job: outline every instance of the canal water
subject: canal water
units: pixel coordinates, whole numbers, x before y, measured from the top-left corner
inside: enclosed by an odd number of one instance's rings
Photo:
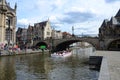
[[[79,55],[86,52],[86,50],[82,50],[80,49],[79,53],[76,53],[76,50],[73,50],[72,55],[72,56],[65,58],[54,58],[50,57],[49,53],[42,54],[42,53],[23,55],[12,56],[0,57],[0,80],[98,80],[99,72],[94,70],[90,70],[88,65],[84,63],[86,59],[85,55],[83,56]]]

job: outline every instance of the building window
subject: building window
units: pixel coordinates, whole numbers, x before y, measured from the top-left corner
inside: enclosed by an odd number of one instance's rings
[[[49,27],[48,30],[50,30]]]
[[[50,35],[50,32],[47,32],[47,35]]]
[[[8,41],[12,40],[13,36],[12,37],[13,33],[12,29],[8,28],[6,30],[6,34],[5,39]]]

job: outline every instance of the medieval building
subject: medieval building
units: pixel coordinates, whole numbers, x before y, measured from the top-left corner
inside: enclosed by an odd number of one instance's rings
[[[16,40],[16,31],[15,33],[16,25],[16,10],[17,6],[15,3],[14,9],[10,7],[10,4],[5,1],[7,0],[0,0],[0,44],[9,44],[7,45],[15,44]]]
[[[22,49],[26,47],[28,45],[26,45],[28,41],[27,40],[27,29],[25,28],[20,28],[20,26],[16,32],[16,43],[18,46],[19,47]]]
[[[34,31],[33,30],[34,26],[29,25],[27,31],[27,46],[30,46],[28,47],[33,46],[33,40],[37,38],[34,38],[34,34],[33,33]]]
[[[120,49],[120,40],[117,38],[120,38],[120,8],[119,10],[115,16],[113,18],[112,16],[110,20],[106,19],[104,20],[100,28],[99,29],[99,33],[100,45],[104,48],[105,45],[103,44],[105,41],[106,40],[110,39],[108,40],[117,39],[112,42],[111,43],[108,48],[109,49],[111,50]]]
[[[16,42],[19,47],[21,48],[22,46],[31,47],[33,46],[33,43],[41,40],[50,39],[52,36],[52,30],[49,19],[47,21],[43,21],[38,23],[35,23],[34,26],[29,25],[27,29],[22,28],[18,28],[17,32],[16,33],[16,41],[18,42]]]
[[[34,29],[33,35],[34,33],[34,38],[39,38],[37,39],[43,40],[48,39],[52,37],[52,30],[49,19],[46,21],[44,21],[39,23],[35,23],[34,26],[33,31]]]

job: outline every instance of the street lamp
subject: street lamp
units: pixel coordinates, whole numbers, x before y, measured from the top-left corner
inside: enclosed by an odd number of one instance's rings
[[[75,38],[74,30],[78,30],[82,28],[74,28],[74,26],[72,26],[72,36],[74,36]],[[83,37],[83,33],[79,36]]]
[[[74,26],[72,26],[72,36],[74,36]]]

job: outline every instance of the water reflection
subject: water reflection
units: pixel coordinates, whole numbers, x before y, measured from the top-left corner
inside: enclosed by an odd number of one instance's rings
[[[83,64],[81,63],[85,60],[84,59],[80,59],[79,55],[75,56],[77,54],[72,53],[74,54],[70,57],[66,58],[52,58],[47,54],[41,54],[41,53],[39,54],[22,55],[16,56],[0,57],[0,80],[97,80],[99,72],[95,71],[93,71],[89,70],[89,66],[85,64]]]
[[[14,58],[0,58],[0,80],[15,80],[16,78],[15,65],[14,66],[15,63]]]
[[[39,54],[35,55],[26,56],[22,57],[24,56],[19,57],[16,65],[16,70],[17,68],[16,72],[18,76],[18,79],[17,80],[39,80],[43,79],[47,80],[47,75],[48,71],[46,70],[49,70],[49,64],[47,67],[47,63],[50,61],[47,61],[47,55],[40,54],[38,55]],[[22,79],[21,78],[22,76]]]

